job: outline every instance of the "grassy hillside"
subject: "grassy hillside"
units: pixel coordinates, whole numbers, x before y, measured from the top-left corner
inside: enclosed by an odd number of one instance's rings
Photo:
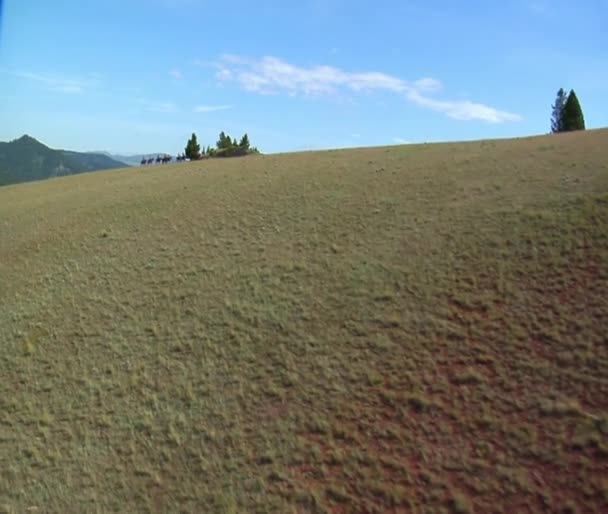
[[[601,512],[608,503],[608,130],[518,140],[395,147],[251,157],[89,174],[0,188],[0,512],[179,512],[376,513]]]
[[[97,170],[127,167],[124,163],[116,161],[105,155],[51,149],[30,136],[25,135],[20,138],[10,142],[0,142],[0,186],[5,185],[39,180]]]

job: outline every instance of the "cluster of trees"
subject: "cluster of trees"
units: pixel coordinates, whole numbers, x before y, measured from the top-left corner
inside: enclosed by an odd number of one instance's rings
[[[251,146],[248,135],[244,134],[240,140],[234,139],[227,135],[222,130],[216,143],[216,147],[207,146],[206,148],[201,146],[198,142],[196,134],[193,133],[186,146],[184,156],[190,160],[197,160],[202,158],[217,157],[227,157],[242,156],[252,154],[258,154],[259,150],[255,147]]]
[[[584,118],[580,104],[575,92],[571,90],[568,95],[562,87],[558,91],[554,105],[552,107],[551,132],[556,133],[580,130],[585,130],[585,123]]]
[[[188,141],[184,153],[176,155],[175,160],[179,162],[187,160],[198,160],[203,158],[216,157],[226,157],[241,156],[260,153],[258,149],[251,146],[248,135],[244,134],[240,140],[234,139],[227,135],[222,131],[216,144],[216,147],[207,146],[206,148],[201,146],[198,142],[195,132]],[[174,157],[166,155],[157,155],[156,158],[143,156],[139,165],[165,164],[172,161]]]

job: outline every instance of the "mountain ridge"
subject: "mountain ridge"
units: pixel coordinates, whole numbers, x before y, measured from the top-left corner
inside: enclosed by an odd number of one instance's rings
[[[104,154],[80,152],[62,149],[54,149],[47,146],[28,134],[8,142],[0,142],[0,186],[47,179],[59,176],[70,175],[93,171],[129,167],[127,163],[112,158]]]

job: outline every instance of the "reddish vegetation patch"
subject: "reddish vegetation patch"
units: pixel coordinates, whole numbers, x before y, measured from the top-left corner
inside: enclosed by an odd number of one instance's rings
[[[320,434],[303,431],[300,436],[304,448],[316,447],[317,461],[292,465],[290,473],[298,487],[314,492],[332,512],[414,512],[441,506],[455,512],[562,512],[575,505],[578,512],[598,512],[608,506],[600,481],[608,476],[606,434],[592,424],[608,409],[608,401],[602,392],[564,378],[569,366],[556,366],[556,353],[569,345],[567,337],[560,338],[560,344],[533,334],[550,328],[535,320],[543,315],[508,299],[496,299],[486,309],[448,299],[448,321],[454,326],[435,343],[434,358],[419,369],[418,384],[414,389],[404,381],[392,362],[379,360],[369,364],[376,369],[386,369],[378,386],[367,386],[362,399],[330,417],[329,433]],[[571,307],[571,312],[560,310],[559,315],[569,316],[591,291],[598,294],[597,266],[570,265],[543,275],[528,274],[518,287],[525,288],[531,304],[538,300],[537,285],[543,284],[542,304],[552,308],[557,303]],[[594,405],[592,417],[560,407],[561,396],[579,400],[582,387],[586,390],[585,405]],[[588,445],[573,442],[576,432],[587,426],[591,432]],[[557,396],[555,410],[541,406],[541,399]],[[342,499],[331,494],[332,488],[346,493]],[[521,338],[507,337],[511,327]],[[553,286],[555,274],[560,277],[560,287]],[[504,334],[496,333],[496,327],[503,327]],[[398,342],[399,331],[390,334]]]

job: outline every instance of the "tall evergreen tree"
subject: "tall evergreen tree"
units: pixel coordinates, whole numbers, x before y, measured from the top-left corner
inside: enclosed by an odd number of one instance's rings
[[[238,146],[242,149],[245,150],[249,150],[250,146],[250,142],[247,134],[245,133],[241,139]]]
[[[227,140],[226,135],[223,130],[219,135],[219,138],[216,144],[217,144],[217,149],[220,150],[225,149],[227,143],[226,138]]]
[[[193,160],[197,160],[201,158],[200,151],[200,144],[198,144],[196,134],[192,132],[192,137],[188,140],[187,145],[185,149],[185,154],[188,159]]]
[[[557,93],[556,100],[552,107],[551,130],[552,133],[558,133],[563,131],[563,113],[567,98],[566,91],[561,87]]]
[[[584,118],[580,104],[575,92],[572,89],[564,105],[562,116],[562,131],[568,131],[585,130],[585,123]]]

